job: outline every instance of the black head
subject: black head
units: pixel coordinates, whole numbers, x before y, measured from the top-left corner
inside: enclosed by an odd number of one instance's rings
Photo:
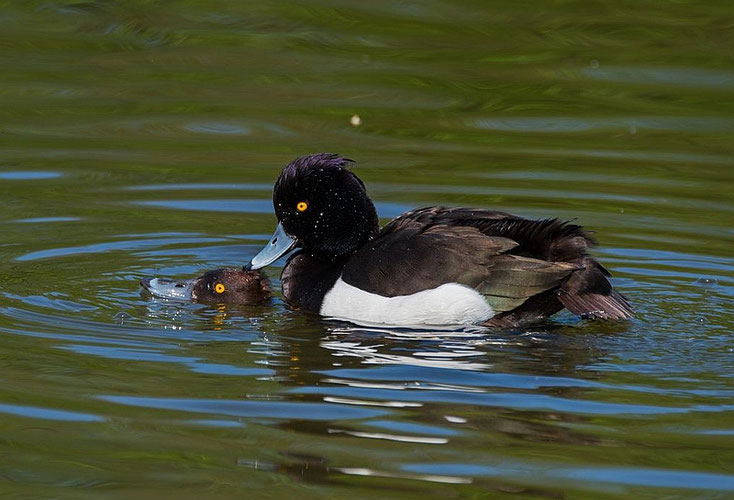
[[[286,166],[275,183],[273,197],[275,212],[286,233],[293,238],[304,251],[320,257],[332,259],[353,253],[377,234],[379,227],[377,214],[361,180],[347,168],[353,161],[329,153],[320,153],[297,158]]]
[[[193,285],[191,289],[191,299],[198,302],[207,303],[224,303],[244,305],[253,305],[266,301],[271,295],[267,280],[258,271],[250,271],[242,269],[223,268],[207,272],[193,281]]]

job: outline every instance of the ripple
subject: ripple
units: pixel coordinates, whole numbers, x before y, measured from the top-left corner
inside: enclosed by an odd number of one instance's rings
[[[117,324],[106,321],[95,321],[81,318],[79,314],[68,316],[57,314],[43,314],[26,308],[4,307],[0,311],[3,317],[13,319],[18,328],[0,327],[0,331],[15,335],[72,342],[119,345],[157,349],[181,349],[180,341],[201,341],[201,331],[188,326],[172,328],[170,324],[171,318],[167,316],[165,325],[161,327],[141,326],[133,326],[126,324]],[[231,342],[252,341],[257,338],[257,334],[247,331],[239,333],[210,331],[206,333],[208,341]],[[175,311],[180,312],[186,306],[176,304]]]
[[[73,122],[63,125],[57,125],[49,123],[42,127],[38,125],[31,127],[15,124],[9,126],[8,130],[20,135],[34,135],[56,137],[83,137],[92,138],[124,135],[128,137],[143,136],[147,138],[153,137],[174,138],[194,138],[198,136],[247,137],[278,137],[283,138],[293,136],[294,132],[286,127],[273,123],[262,122],[226,121],[181,121],[175,118],[150,116],[139,118],[95,121],[91,122]]]
[[[68,350],[78,353],[98,356],[110,359],[115,359],[145,362],[172,363],[180,363],[189,367],[193,372],[207,374],[238,376],[258,376],[273,375],[273,370],[255,367],[246,368],[223,364],[207,362],[201,362],[200,358],[166,354],[157,349],[147,349],[116,347],[109,347],[73,344],[59,347],[61,349]]]
[[[472,480],[468,478],[445,475],[433,474],[401,474],[390,471],[386,471],[368,468],[357,468],[337,467],[333,470],[347,475],[390,478],[406,479],[423,481],[447,484],[471,484]]]
[[[184,191],[225,190],[248,191],[271,191],[273,187],[272,183],[173,183],[169,184],[158,184],[131,186],[127,186],[123,189],[130,191]]]
[[[36,218],[17,219],[13,222],[20,223],[44,223],[67,222],[74,222],[82,220],[81,218],[77,217],[40,217]]]
[[[277,124],[264,122],[248,123],[240,122],[208,121],[206,122],[194,122],[184,125],[183,129],[193,132],[205,134],[226,135],[263,135],[267,134],[286,137],[296,135],[292,131],[287,128]]]
[[[202,399],[185,399],[103,395],[98,398],[109,402],[126,405],[169,410],[241,417],[262,417],[282,419],[324,420],[328,421],[346,419],[361,419],[385,415],[385,411],[374,409],[318,403],[279,402],[215,399],[210,400]]]
[[[229,420],[203,419],[188,420],[187,423],[208,427],[225,428],[240,428],[245,425],[241,422]]]
[[[406,186],[397,184],[376,183],[372,186],[382,194],[389,193],[415,193],[425,197],[431,197],[436,194],[467,195],[475,195],[493,198],[500,196],[515,198],[570,200],[609,201],[622,202],[626,204],[637,204],[644,207],[665,205],[706,210],[734,211],[734,207],[731,203],[714,201],[709,198],[700,199],[683,197],[672,198],[669,196],[661,195],[622,193],[612,193],[607,188],[599,189],[592,182],[584,185],[585,189],[576,191],[565,189],[552,189],[541,186],[537,187],[526,184],[518,187],[508,186],[496,186],[480,187],[472,185],[435,185],[417,184]],[[506,174],[472,174],[477,177],[502,178],[536,180],[533,173],[521,173],[515,172]],[[583,183],[588,180],[580,176],[575,178],[557,179],[559,181]],[[679,184],[680,189],[686,188],[686,184]],[[636,180],[627,182],[640,182]]]
[[[477,388],[484,387],[500,387],[524,389],[538,389],[544,387],[592,387],[596,388],[605,387],[605,384],[593,381],[563,377],[556,377],[537,375],[527,375],[503,373],[479,372],[464,370],[447,370],[429,367],[408,366],[384,366],[367,368],[348,368],[327,370],[318,372],[326,375],[348,379],[352,378],[364,381],[382,381],[386,382],[419,380],[425,383],[447,383]]]
[[[173,13],[163,2],[138,2],[134,10],[112,1],[79,0],[0,9],[6,52],[15,53],[0,86],[3,114],[0,180],[6,207],[0,249],[0,364],[6,389],[0,397],[6,495],[137,492],[144,498],[172,494],[295,497],[589,497],[704,496],[732,496],[731,443],[734,427],[733,318],[734,274],[731,184],[734,120],[729,105],[734,75],[725,46],[726,2],[669,2],[664,9],[607,4],[603,21],[569,3],[528,15],[527,5],[492,2],[370,2],[338,6],[336,2],[278,5],[180,3]],[[271,197],[277,158],[335,146],[361,158],[381,216],[390,218],[418,205],[479,205],[529,215],[579,217],[605,244],[593,252],[620,277],[614,283],[634,301],[639,317],[626,324],[572,320],[569,313],[527,331],[366,331],[288,309],[279,297],[278,268],[266,270],[277,296],[270,305],[249,309],[147,301],[139,294],[138,275],[194,277],[204,269],[242,263],[268,239],[274,218]],[[603,64],[584,70],[577,62],[594,57]]]
[[[57,172],[43,171],[8,171],[4,172],[0,172],[0,179],[5,180],[39,180],[57,178],[62,176],[62,174]]]
[[[30,418],[74,422],[100,422],[106,419],[96,415],[66,410],[59,410],[39,407],[0,403],[0,413],[4,413],[19,416]]]
[[[465,432],[459,430],[448,428],[410,422],[406,422],[389,420],[371,420],[365,423],[372,427],[377,427],[397,432],[428,435],[450,437],[465,434]]]
[[[111,251],[130,251],[143,250],[149,248],[172,244],[188,244],[222,242],[223,238],[185,237],[178,238],[152,239],[126,240],[106,242],[80,246],[56,248],[31,252],[17,257],[14,259],[19,262],[88,254],[105,253]]]
[[[415,436],[368,432],[330,429],[329,434],[344,434],[356,437],[362,438],[384,440],[417,444],[445,444],[449,442],[449,440],[445,438]]]
[[[407,471],[426,474],[436,474],[458,476],[481,476],[511,478],[525,482],[529,480],[537,484],[545,484],[550,480],[560,481],[579,480],[588,482],[596,489],[598,483],[623,485],[719,491],[734,491],[734,475],[678,470],[670,470],[639,467],[581,467],[568,464],[537,464],[517,462],[498,458],[496,466],[462,463],[405,464],[401,468]]]
[[[334,356],[345,356],[362,358],[366,364],[386,364],[409,365],[426,368],[440,368],[445,369],[449,368],[465,370],[482,370],[490,366],[480,360],[463,359],[469,356],[480,356],[479,352],[465,352],[460,354],[454,351],[450,355],[440,356],[447,359],[432,359],[420,358],[421,354],[429,356],[434,353],[411,352],[404,355],[392,352],[388,353],[379,352],[376,346],[359,344],[354,342],[334,341],[325,341],[320,344],[326,349],[330,350]]]
[[[163,208],[178,210],[185,210],[201,212],[218,212],[249,213],[268,214],[273,212],[272,202],[269,200],[252,200],[230,199],[196,200],[172,200],[150,201],[138,201],[132,203],[141,206]]]
[[[523,154],[553,158],[594,158],[633,161],[687,163],[708,164],[717,164],[730,165],[732,160],[730,156],[669,151],[612,150],[594,149],[566,148],[562,149],[528,148],[523,150]]]
[[[213,134],[236,135],[247,135],[251,133],[252,129],[244,124],[240,124],[224,122],[204,122],[200,123],[191,123],[184,126],[184,128],[191,131],[200,133]]]
[[[79,303],[79,302],[51,296],[39,295],[32,295],[24,296],[8,293],[2,294],[7,298],[20,301],[26,304],[60,311],[64,311],[81,313],[85,311],[93,311],[98,308],[92,305]]]
[[[688,87],[705,87],[721,89],[727,89],[734,88],[734,73],[727,71],[717,71],[691,67],[681,68],[670,67],[666,68],[606,66],[601,68],[587,68],[580,70],[583,75],[593,79],[626,83],[632,83],[650,85],[663,84]]]
[[[354,397],[382,400],[469,405],[510,408],[523,411],[553,411],[581,415],[664,415],[671,414],[733,412],[734,408],[733,404],[713,405],[696,405],[688,407],[656,406],[641,404],[611,403],[595,400],[572,399],[533,393],[490,393],[476,389],[452,387],[441,385],[422,384],[410,386],[376,386],[376,384],[360,383],[356,381],[347,381],[348,387],[301,387],[290,390],[294,394],[317,394],[347,398]],[[330,379],[323,382],[339,382],[336,380]]]
[[[494,130],[512,132],[572,133],[585,132],[593,130],[616,129],[627,131],[640,131],[644,130],[665,131],[712,132],[734,131],[734,120],[712,117],[624,117],[616,118],[594,117],[511,117],[509,118],[485,118],[476,120],[471,123],[480,128]]]

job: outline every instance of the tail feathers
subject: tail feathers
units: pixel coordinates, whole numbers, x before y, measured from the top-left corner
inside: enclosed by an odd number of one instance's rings
[[[563,289],[559,297],[564,306],[572,312],[580,316],[591,319],[602,319],[619,320],[632,318],[634,314],[629,303],[624,296],[613,290],[607,295],[595,293],[584,293],[572,295],[563,293]]]
[[[583,261],[584,269],[575,272],[561,285],[558,298],[567,309],[580,316],[592,319],[602,319],[619,320],[632,318],[634,314],[630,305],[626,298],[613,289],[608,279],[609,273],[598,263],[590,257],[585,257]]]

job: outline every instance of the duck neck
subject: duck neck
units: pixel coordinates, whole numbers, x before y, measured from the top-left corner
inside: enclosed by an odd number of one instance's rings
[[[309,254],[318,259],[329,261],[339,261],[355,253],[377,235],[379,231],[379,220],[374,206],[369,198],[355,200],[355,204],[341,214],[337,219],[330,221],[325,221],[313,242],[307,241],[303,248],[304,252]]]
[[[324,297],[340,277],[348,257],[326,260],[300,251],[290,257],[281,275],[282,293],[283,299],[292,307],[309,311],[319,314]]]

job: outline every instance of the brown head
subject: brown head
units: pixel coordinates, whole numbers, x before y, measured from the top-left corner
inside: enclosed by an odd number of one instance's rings
[[[197,278],[190,280],[179,281],[156,278],[147,278],[140,281],[141,285],[153,295],[164,298],[182,300],[191,300],[202,303],[216,304],[255,305],[266,301],[272,296],[267,279],[260,272],[234,268],[222,268],[207,272]]]

